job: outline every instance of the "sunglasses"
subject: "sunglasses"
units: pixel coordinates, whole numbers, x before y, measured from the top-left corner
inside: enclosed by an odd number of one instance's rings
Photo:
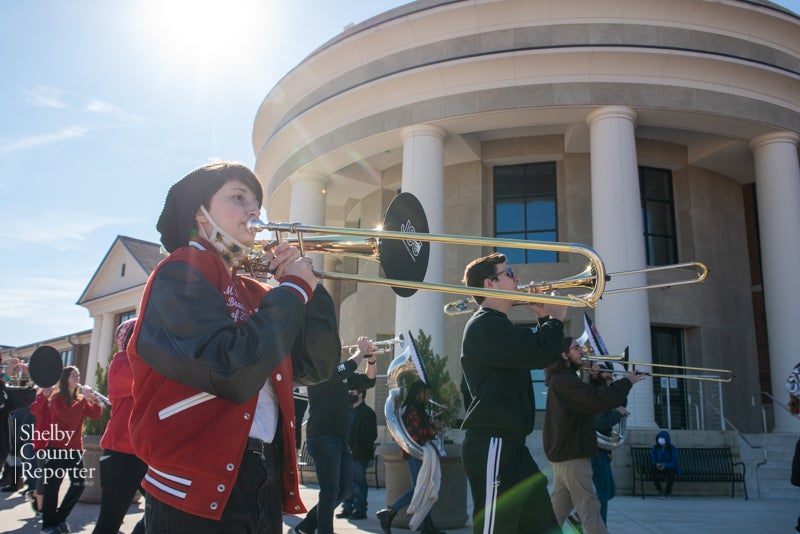
[[[513,280],[515,277],[514,273],[512,269],[512,268],[509,267],[504,270],[496,273],[491,277],[491,279],[496,280],[498,279],[500,275],[505,273],[509,278]]]

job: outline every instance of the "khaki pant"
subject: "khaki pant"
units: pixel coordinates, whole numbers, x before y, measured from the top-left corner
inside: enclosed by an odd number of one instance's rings
[[[601,507],[596,495],[592,479],[593,472],[590,458],[581,458],[562,462],[551,462],[554,474],[554,480],[551,501],[557,521],[562,525],[573,508],[578,512],[584,531],[588,534],[609,534],[600,514]]]

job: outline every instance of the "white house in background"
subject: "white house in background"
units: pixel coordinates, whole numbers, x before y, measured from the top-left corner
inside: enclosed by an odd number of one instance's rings
[[[88,310],[94,321],[87,363],[87,368],[92,375],[98,361],[105,367],[116,343],[115,334],[116,328],[121,322],[138,315],[141,297],[148,277],[158,263],[163,257],[160,251],[160,244],[153,243],[125,236],[118,236],[103,259],[77,302]],[[85,376],[87,385],[94,385],[94,376]]]
[[[159,244],[149,242],[125,236],[117,236],[76,303],[86,308],[94,321],[93,329],[18,347],[10,347],[0,350],[3,360],[14,355],[26,362],[37,348],[44,345],[52,346],[61,353],[63,365],[74,365],[79,368],[84,385],[94,386],[96,381],[95,370],[98,362],[106,368],[116,346],[115,329],[121,322],[137,315],[144,286],[149,275],[162,258]]]

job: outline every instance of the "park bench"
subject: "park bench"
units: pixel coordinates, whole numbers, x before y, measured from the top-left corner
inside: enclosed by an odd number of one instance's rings
[[[748,499],[745,477],[746,465],[741,462],[734,462],[731,449],[726,447],[716,448],[686,448],[678,447],[678,454],[681,473],[675,476],[675,483],[692,482],[731,482],[731,497],[735,497],[735,484],[741,482],[745,499]],[[651,447],[631,447],[633,493],[635,497],[637,478],[640,485],[642,499],[645,498],[644,485],[646,481],[653,482],[653,477],[651,472],[650,455]],[[741,470],[736,469],[737,465]]]

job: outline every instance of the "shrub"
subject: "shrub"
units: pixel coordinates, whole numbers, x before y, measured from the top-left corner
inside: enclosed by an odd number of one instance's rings
[[[102,411],[100,418],[96,420],[85,418],[83,426],[83,435],[103,435],[110,417],[110,407],[104,403],[101,403]],[[108,391],[107,370],[115,352],[113,352],[107,359],[106,367],[101,366],[99,361],[96,363],[95,374],[95,390],[103,395],[107,395]]]
[[[433,400],[447,407],[438,416],[446,428],[457,428],[461,422],[458,417],[461,407],[461,401],[459,389],[450,376],[447,366],[448,357],[436,354],[431,348],[431,336],[426,335],[421,328],[415,339],[419,355],[423,362],[427,376],[427,382],[431,389]],[[404,391],[407,391],[411,384],[419,378],[405,374],[401,380]],[[438,407],[434,411],[439,411]]]

